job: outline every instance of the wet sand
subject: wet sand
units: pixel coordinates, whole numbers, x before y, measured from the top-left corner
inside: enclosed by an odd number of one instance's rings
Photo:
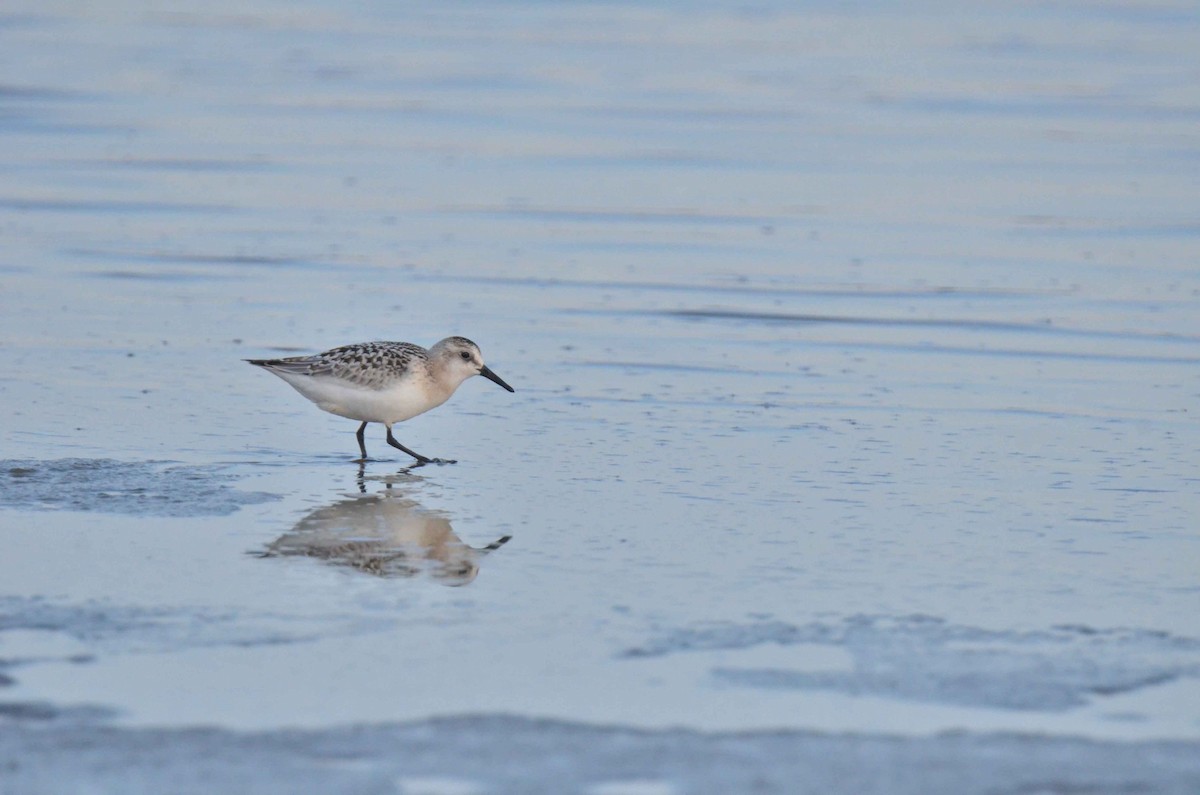
[[[1199,487],[1200,310],[1194,170],[1200,93],[1189,69],[1200,18],[1188,5],[1023,8],[823,7],[461,5],[451,10],[348,9],[317,2],[173,11],[118,3],[96,11],[19,4],[0,12],[0,47],[10,62],[0,85],[0,398],[10,419],[0,434],[0,792],[150,791],[203,776],[223,791],[502,792],[924,792],[1197,790],[1200,750]],[[242,361],[382,338],[429,344],[451,333],[472,337],[516,394],[474,378],[445,406],[396,428],[404,445],[460,464],[412,469],[373,426],[361,469],[354,430]]]

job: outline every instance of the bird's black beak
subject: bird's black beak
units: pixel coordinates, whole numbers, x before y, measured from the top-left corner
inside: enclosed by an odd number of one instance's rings
[[[505,389],[510,392],[515,392],[515,390],[485,365],[480,369],[480,375],[494,382]]]

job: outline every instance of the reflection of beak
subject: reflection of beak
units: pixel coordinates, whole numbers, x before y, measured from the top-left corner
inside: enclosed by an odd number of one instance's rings
[[[492,552],[500,548],[513,537],[510,535],[506,535],[487,545],[477,550],[482,555]]]
[[[510,392],[515,392],[515,390],[485,365],[481,367],[480,375],[494,382]]]

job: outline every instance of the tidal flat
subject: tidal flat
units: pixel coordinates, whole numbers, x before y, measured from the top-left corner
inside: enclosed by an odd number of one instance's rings
[[[582,793],[586,794],[1200,792],[1200,238],[1195,213],[1200,87],[1192,67],[1200,14],[1188,3],[1012,6],[726,4],[461,3],[451,7],[221,2],[185,11],[125,1],[94,8],[16,1],[0,12],[0,406],[0,793],[143,792]],[[293,355],[376,338],[429,344],[454,333],[476,340],[515,394],[473,378],[445,406],[395,427],[403,444],[459,464],[413,468],[370,427],[371,462],[357,463],[356,423],[326,414],[243,359]]]

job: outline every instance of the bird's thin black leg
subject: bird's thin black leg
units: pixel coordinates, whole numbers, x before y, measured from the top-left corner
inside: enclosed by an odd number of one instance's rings
[[[454,463],[456,461],[431,458],[423,456],[405,447],[394,438],[391,428],[387,427],[387,442],[392,446],[408,454],[416,459],[419,465],[423,465],[431,463],[436,463],[440,464],[447,463]]]
[[[361,461],[365,462],[368,458],[365,446],[364,433],[368,424],[365,420],[360,426],[356,434],[357,440],[360,448],[361,456]]]

